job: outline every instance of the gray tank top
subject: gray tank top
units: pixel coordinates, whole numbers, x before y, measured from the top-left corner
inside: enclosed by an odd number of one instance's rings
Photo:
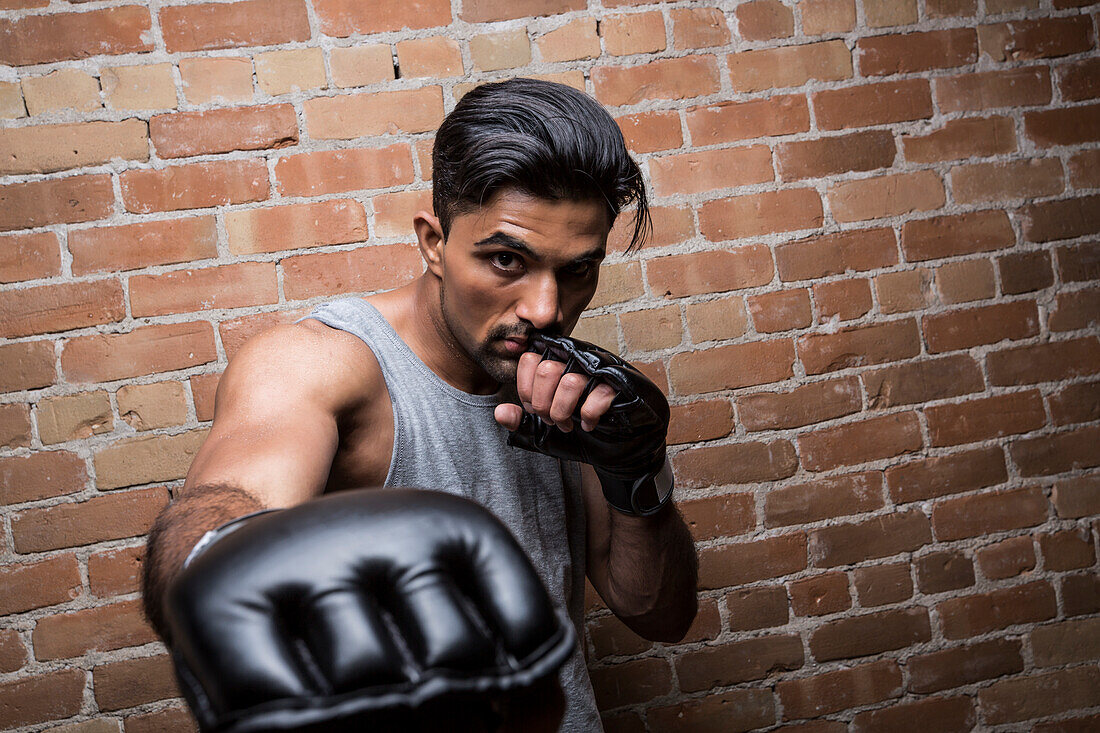
[[[394,447],[385,486],[437,489],[471,498],[490,510],[505,523],[525,550],[557,605],[566,609],[577,630],[579,639],[583,639],[583,607],[585,552],[585,518],[581,494],[579,466],[506,445],[507,431],[497,423],[492,413],[501,396],[467,394],[446,383],[414,354],[375,307],[360,298],[346,298],[318,306],[308,317],[363,339],[379,361],[390,396],[394,420]],[[567,733],[585,733],[602,729],[580,644],[562,669],[561,682],[567,709],[560,730]]]

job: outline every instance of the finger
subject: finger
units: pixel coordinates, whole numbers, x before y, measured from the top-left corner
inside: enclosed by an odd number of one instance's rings
[[[535,379],[536,368],[541,361],[541,357],[537,354],[532,352],[528,352],[521,355],[517,369],[517,392],[521,402],[526,405],[531,403],[531,395]]]
[[[573,429],[573,421],[572,417],[583,394],[588,380],[584,375],[572,373],[563,375],[560,380],[550,408],[550,418],[557,427],[566,432]]]
[[[580,413],[582,429],[588,431],[592,431],[610,407],[617,393],[610,385],[600,382],[591,392],[581,407]]]
[[[550,421],[550,409],[561,378],[566,366],[562,363],[550,360],[544,360],[539,362],[535,368],[535,376],[532,388],[530,402],[534,413],[545,420]]]
[[[494,413],[494,417],[499,424],[510,431],[514,431],[519,428],[522,418],[523,409],[518,405],[510,403],[503,403],[496,406]]]

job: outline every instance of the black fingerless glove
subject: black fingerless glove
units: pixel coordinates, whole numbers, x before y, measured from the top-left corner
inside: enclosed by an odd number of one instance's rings
[[[671,473],[666,462],[666,439],[669,421],[669,406],[661,390],[634,367],[610,352],[580,340],[536,333],[532,337],[528,350],[566,365],[565,372],[585,375],[589,379],[574,416],[576,428],[568,433],[525,411],[520,426],[509,435],[508,444],[563,459],[591,464],[600,480],[606,500],[612,507],[625,514],[647,516],[659,511],[671,498]],[[580,406],[599,382],[607,383],[617,391],[614,401],[591,432],[580,429]]]
[[[342,492],[288,509],[251,516],[212,533],[213,540],[194,554],[166,593],[165,613],[174,663],[183,693],[203,732],[421,730],[411,723],[423,709],[444,700],[444,710],[477,709],[488,696],[528,687],[551,676],[575,649],[575,636],[568,618],[556,609],[522,549],[498,519],[472,501],[444,493],[397,489]]]

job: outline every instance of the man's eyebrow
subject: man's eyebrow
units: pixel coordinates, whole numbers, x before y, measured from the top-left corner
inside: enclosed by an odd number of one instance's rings
[[[495,232],[492,234],[474,243],[474,247],[497,246],[505,246],[523,254],[534,261],[541,262],[542,257],[523,241],[503,232]],[[589,251],[574,258],[571,263],[577,263],[591,261],[601,262],[606,256],[605,247],[598,246]]]

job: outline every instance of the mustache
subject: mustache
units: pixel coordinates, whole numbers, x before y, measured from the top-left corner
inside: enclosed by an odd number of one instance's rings
[[[488,338],[493,339],[500,339],[513,338],[529,340],[534,334],[539,333],[554,336],[558,336],[562,335],[559,328],[541,329],[536,329],[528,324],[519,323],[512,325],[501,325],[495,326],[488,332]]]

